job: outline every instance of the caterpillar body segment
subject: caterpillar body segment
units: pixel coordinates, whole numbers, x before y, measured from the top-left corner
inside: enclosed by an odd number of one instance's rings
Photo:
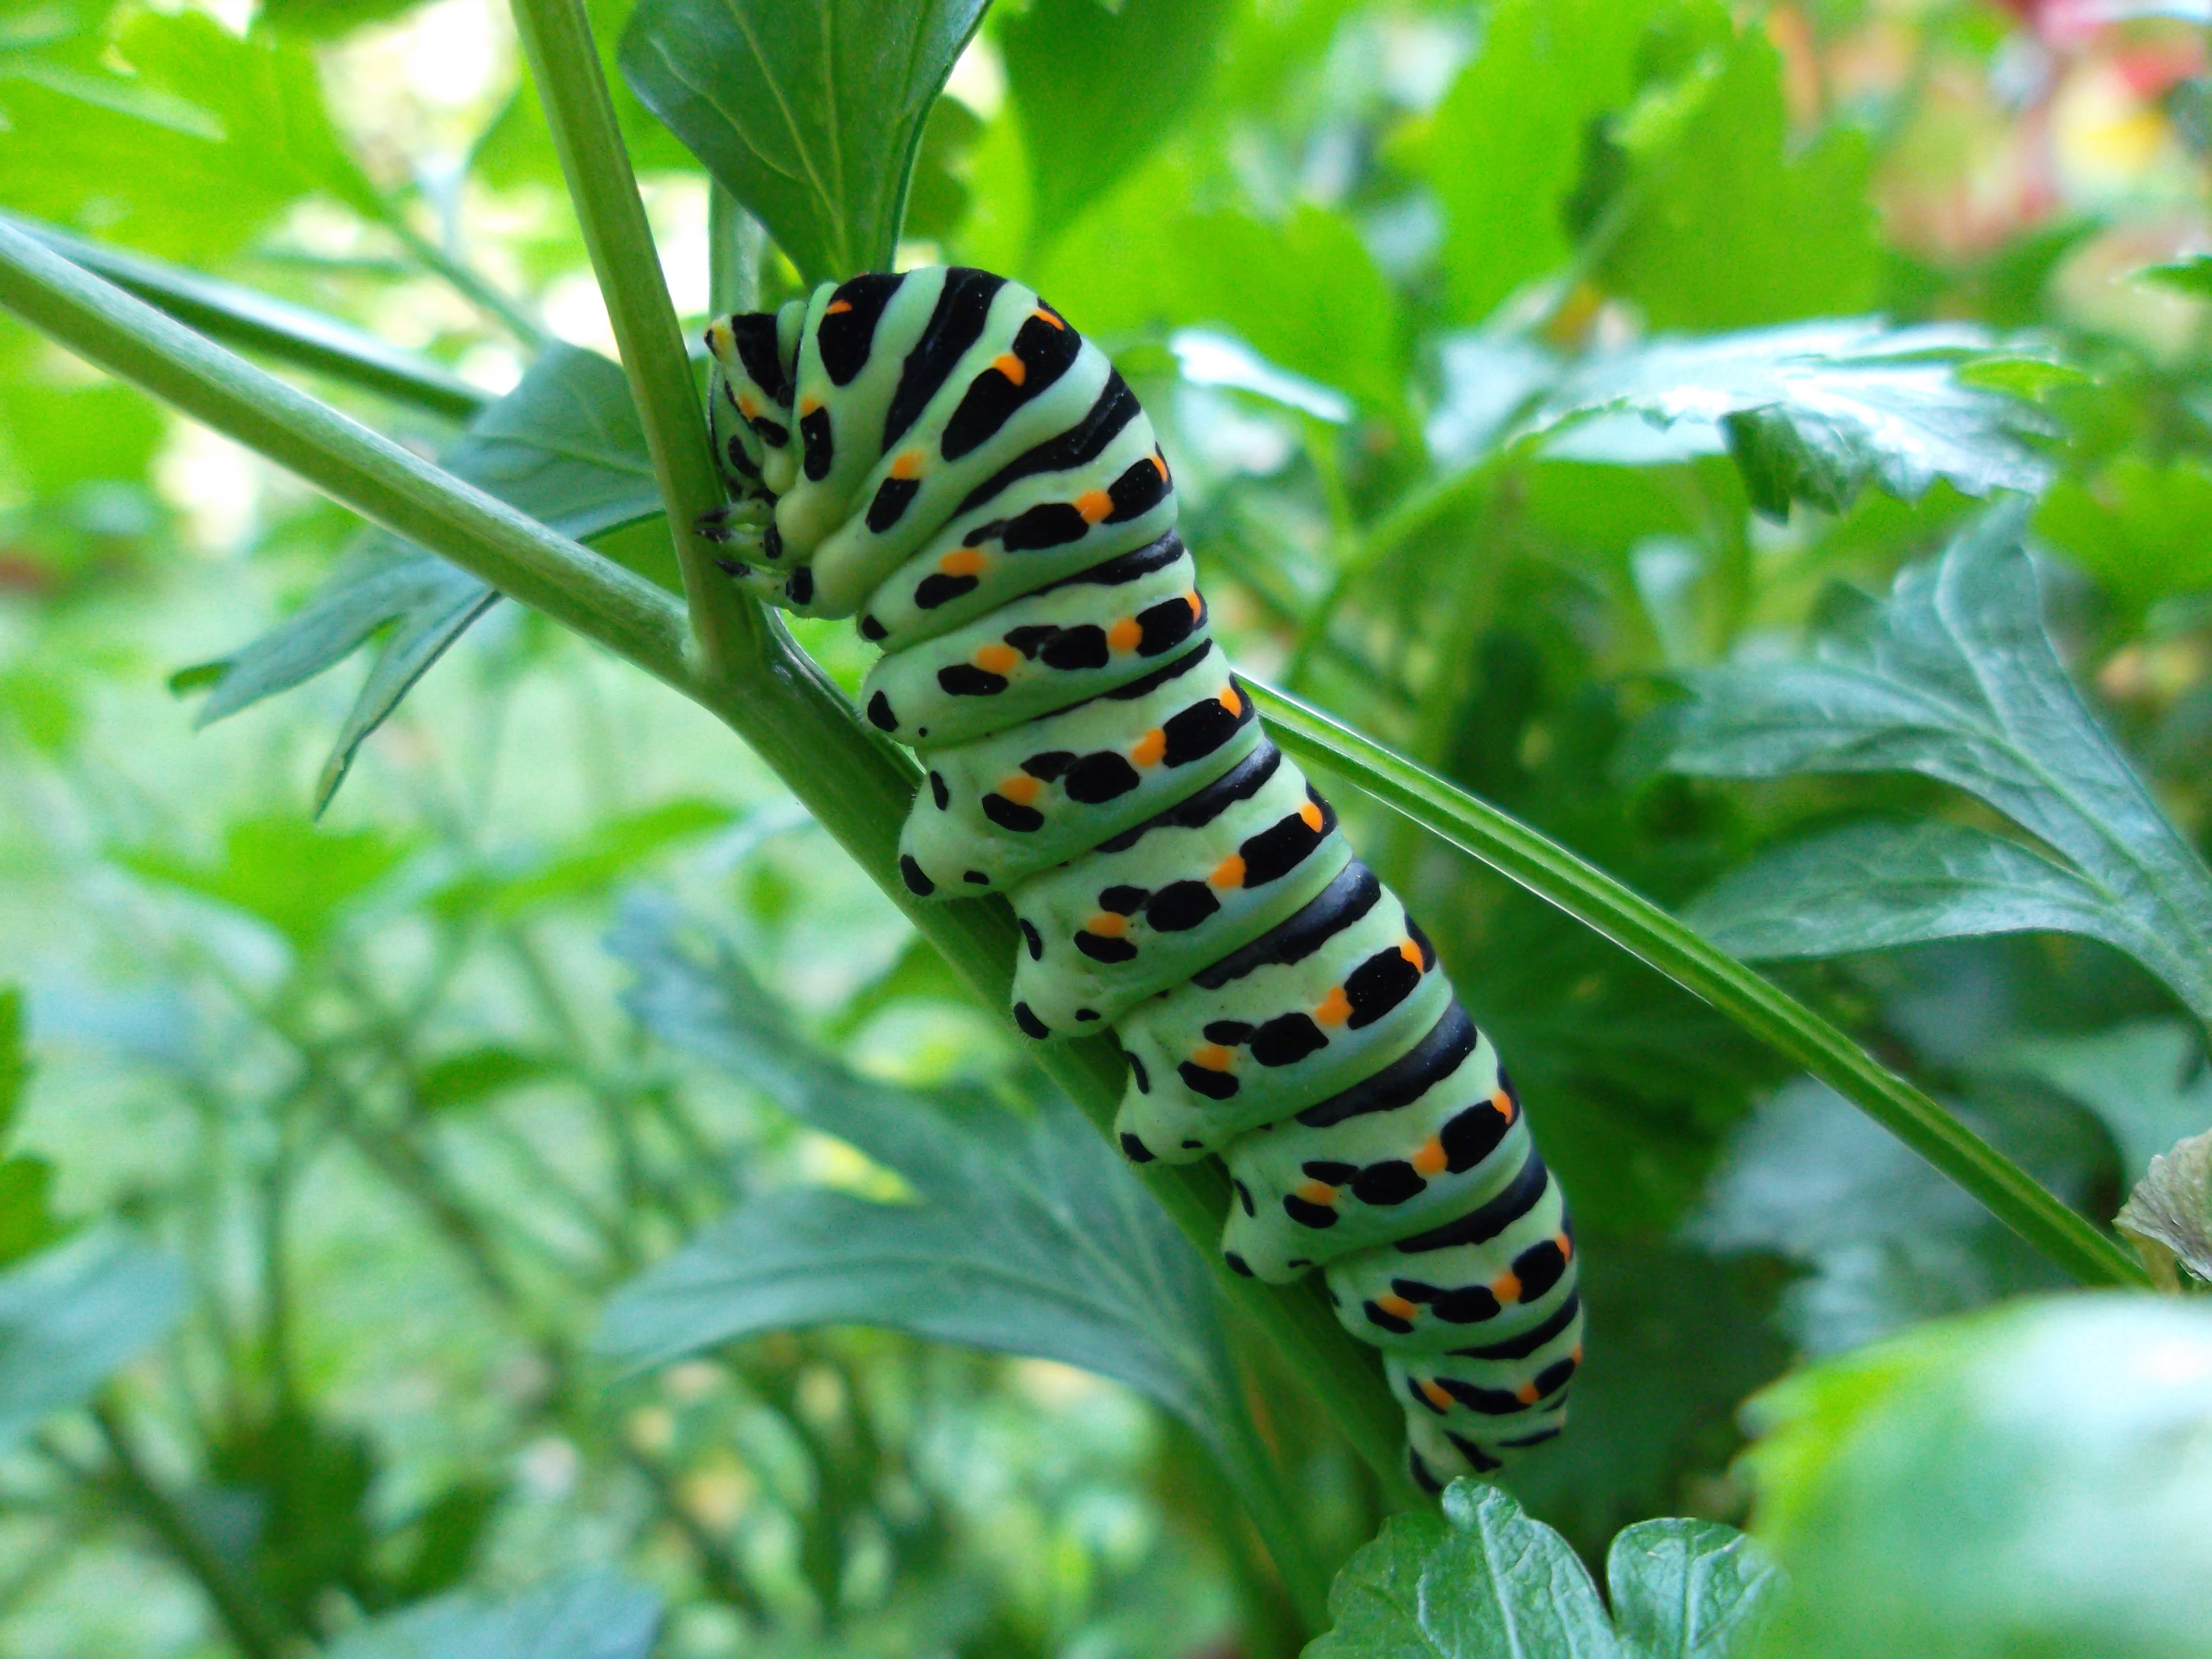
[[[1461,1006],[1419,926],[1346,845],[1332,809],[1270,741],[1212,635],[1189,554],[1175,533],[1175,483],[1148,419],[1110,362],[1030,289],[981,270],[938,267],[822,285],[804,301],[710,324],[710,433],[732,501],[700,526],[728,550],[723,568],[773,603],[814,617],[850,617],[884,652],[862,687],[866,717],[920,755],[927,775],[901,837],[902,875],[921,896],[1006,892],[1024,935],[1013,989],[1016,1023],[1036,1040],[1113,1029],[1129,1062],[1117,1134],[1133,1160],[1224,1158],[1236,1197],[1222,1238],[1229,1266],[1273,1283],[1321,1268],[1340,1322],[1384,1353],[1389,1383],[1406,1406],[1412,1473],[1431,1488],[1559,1433],[1583,1334],[1571,1224],[1499,1058]]]

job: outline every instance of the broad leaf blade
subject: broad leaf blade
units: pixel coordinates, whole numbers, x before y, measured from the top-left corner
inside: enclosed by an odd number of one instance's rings
[[[929,106],[981,16],[987,0],[642,0],[625,32],[619,56],[624,77],[641,100],[761,221],[810,282],[890,265],[908,182]]]
[[[1426,1512],[1397,1515],[1387,1521],[1378,1538],[1355,1554],[1339,1575],[1329,1595],[1334,1628],[1304,1650],[1305,1659],[1626,1659],[1586,1569],[1564,1540],[1549,1528],[1527,1517],[1511,1497],[1497,1487],[1461,1480],[1445,1492],[1443,1516]]]
[[[50,1413],[82,1403],[114,1372],[168,1334],[184,1310],[184,1275],[178,1262],[118,1231],[106,1230],[81,1236],[19,1263],[0,1276],[0,1451],[7,1449]]]
[[[1731,872],[1682,910],[1683,920],[1721,949],[1748,960],[1832,957],[1950,938],[2033,931],[2068,933],[2100,939],[2130,951],[2147,943],[2098,889],[2069,867],[2023,844],[1971,828],[1940,821],[1857,823],[1767,852]]]
[[[599,1346],[629,1366],[653,1365],[742,1334],[828,1323],[865,1323],[1078,1365],[1121,1380],[1182,1418],[1216,1446],[1243,1406],[1220,1334],[1206,1268],[1125,1168],[1073,1109],[1054,1099],[1027,1122],[993,1103],[916,1093],[861,1079],[806,1046],[783,1025],[769,995],[730,957],[681,944],[661,919],[633,906],[612,945],[640,976],[628,1002],[647,1028],[757,1087],[800,1120],[847,1141],[904,1178],[918,1201],[884,1205],[816,1189],[757,1197],[619,1293],[608,1308]]]
[[[1784,1587],[1780,1571],[1751,1539],[1725,1525],[1706,1521],[1664,1517],[1625,1528],[1610,1546],[1607,1567],[1607,1585],[1623,1650],[1634,1659],[1748,1659]]]
[[[1224,0],[1129,0],[1112,9],[1091,0],[1037,0],[1025,11],[1006,19],[997,35],[1005,58],[1008,91],[1026,141],[1034,200],[1030,221],[1036,242],[1045,245],[1173,129],[1206,92],[1228,6]]]
[[[1934,562],[1902,572],[1887,600],[1862,605],[1804,661],[1723,665],[1690,677],[1688,698],[1663,710],[1638,740],[1638,757],[1668,770],[1711,776],[1757,778],[1808,772],[1916,771],[1975,794],[2065,856],[2128,935],[2130,950],[2201,1018],[2212,1022],[2212,873],[2170,822],[2072,685],[2043,627],[2034,571],[2018,543],[2023,513],[2014,505],[1988,513]]]
[[[351,1631],[331,1649],[331,1659],[644,1659],[653,1646],[661,1618],[659,1596],[614,1572],[583,1572],[541,1586],[505,1602],[489,1603],[466,1592],[445,1596]]]
[[[2031,1654],[2154,1659],[2201,1652],[2212,1622],[2212,1308],[2178,1298],[2108,1291],[2013,1303],[1979,1315],[1936,1322],[1789,1378],[1747,1408],[1765,1437],[1741,1463],[1756,1490],[1754,1535],[1772,1552],[1791,1580],[1768,1635],[1771,1652],[1838,1659],[1986,1659]]]

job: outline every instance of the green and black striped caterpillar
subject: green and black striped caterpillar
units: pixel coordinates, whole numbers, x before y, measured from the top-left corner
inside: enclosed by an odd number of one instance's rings
[[[1559,1434],[1583,1330],[1570,1222],[1498,1056],[1459,1004],[1422,932],[1344,842],[1333,811],[1267,736],[1210,632],[1191,557],[1175,532],[1175,487],[1150,422],[1109,359],[1026,287],[977,270],[937,267],[826,284],[777,311],[721,318],[708,328],[713,444],[733,499],[700,526],[729,550],[723,568],[761,597],[807,616],[848,617],[884,650],[861,692],[867,717],[922,757],[928,775],[902,835],[902,873],[919,896],[1006,892],[1027,945],[1014,977],[1015,1020],[1038,1041],[1111,1026],[1129,1062],[1117,1133],[1133,1160],[1224,1158],[1237,1194],[1221,1244],[1230,1267],[1274,1283],[1322,1266],[1340,1322],[1384,1352],[1391,1384],[1407,1403],[1411,1470],[1428,1487]]]

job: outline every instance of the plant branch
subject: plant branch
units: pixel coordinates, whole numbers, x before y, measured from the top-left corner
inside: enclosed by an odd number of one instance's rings
[[[2087,1222],[1920,1090],[1881,1066],[1844,1031],[1759,975],[1713,946],[1664,910],[1506,813],[1366,738],[1284,691],[1247,680],[1284,749],[1338,770],[1369,793],[1616,943],[1828,1085],[1901,1139],[2057,1265],[2086,1285],[2144,1285],[2149,1282],[2140,1264],[2115,1240]]]
[[[490,402],[493,395],[448,374],[442,367],[329,316],[202,273],[79,238],[35,220],[0,212],[0,219],[70,259],[149,302],[207,336],[456,420],[466,420]]]
[[[514,0],[514,15],[612,326],[668,516],[690,611],[694,644],[708,678],[720,679],[763,658],[769,631],[757,605],[742,595],[717,566],[714,548],[693,529],[701,515],[722,505],[726,496],[711,454],[697,390],[582,0]]]
[[[376,524],[449,557],[509,595],[600,642],[665,682],[685,684],[680,613],[664,591],[253,366],[41,246],[11,226],[0,222],[0,305],[86,359],[138,386],[283,467]]]

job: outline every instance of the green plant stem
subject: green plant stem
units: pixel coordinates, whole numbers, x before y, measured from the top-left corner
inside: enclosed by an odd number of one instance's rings
[[[514,15],[605,304],[670,521],[698,656],[709,678],[721,678],[761,660],[768,631],[758,606],[740,593],[715,563],[714,549],[693,529],[700,516],[722,505],[726,496],[712,457],[697,390],[582,0],[514,0]]]
[[[492,394],[453,376],[436,364],[323,313],[180,267],[79,238],[37,221],[0,212],[0,222],[11,225],[74,262],[149,302],[183,323],[214,338],[453,419],[465,421],[493,400]]]
[[[247,447],[381,526],[437,552],[466,545],[463,566],[503,592],[585,634],[665,682],[685,684],[681,613],[662,589],[553,531],[230,353],[0,222],[0,304],[64,346]]]
[[[91,1411],[112,1459],[115,1480],[130,1510],[149,1528],[208,1595],[227,1633],[246,1659],[282,1659],[291,1649],[281,1624],[247,1585],[242,1583],[180,1506],[151,1475],[113,1404],[104,1399],[94,1402]]]
[[[741,679],[702,678],[687,666],[681,607],[662,590],[398,447],[0,224],[0,304],[100,366],[293,471],[333,499],[434,552],[622,656],[714,712],[748,743],[984,1002],[1004,1015],[1018,938],[1004,901],[926,903],[907,890],[896,870],[896,837],[920,777],[914,760],[860,720],[847,699],[771,618],[762,632],[759,658]],[[1230,1273],[1218,1264],[1218,1237],[1228,1200],[1227,1176],[1216,1166],[1151,1164],[1136,1173],[1216,1270],[1220,1291],[1260,1328],[1381,1481],[1394,1509],[1420,1503],[1403,1468],[1401,1411],[1384,1385],[1376,1355],[1339,1328],[1317,1284],[1279,1291]],[[1110,1039],[1092,1038],[1047,1047],[1043,1066],[1102,1131],[1111,1127],[1126,1069]]]
[[[1392,753],[1283,691],[1248,680],[1283,748],[1337,769],[1370,794],[1616,943],[1805,1068],[1893,1133],[2044,1255],[2084,1284],[2140,1286],[2148,1282],[2142,1267],[2116,1240],[2094,1227],[1918,1089],[1884,1067],[1841,1030],[1754,971],[1711,945],[1668,913],[1498,809]]]

